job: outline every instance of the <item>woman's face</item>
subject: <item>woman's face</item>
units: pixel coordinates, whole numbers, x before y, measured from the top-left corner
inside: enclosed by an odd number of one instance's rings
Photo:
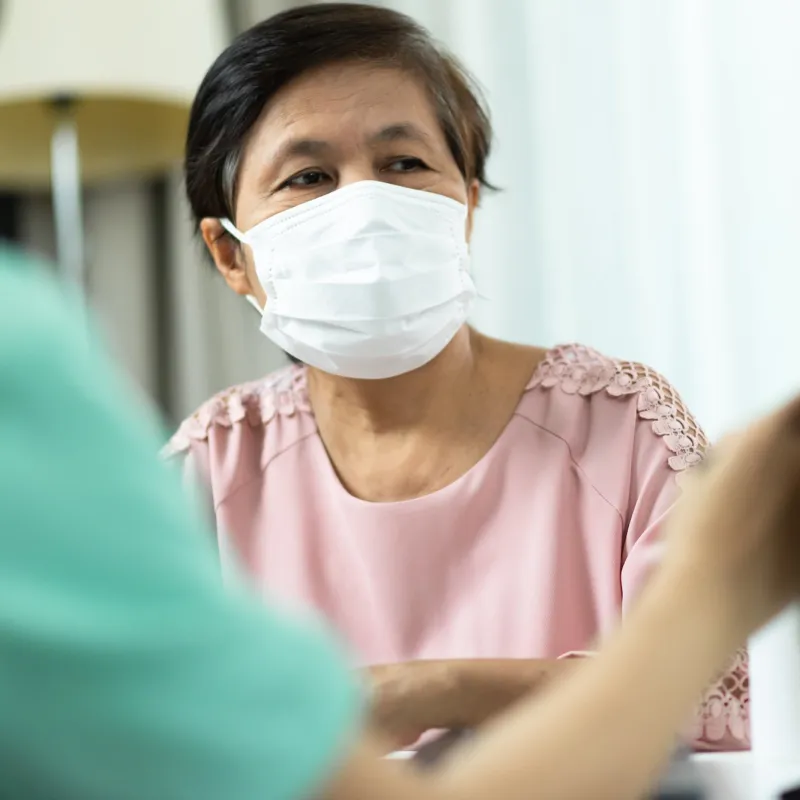
[[[471,232],[472,216],[478,197],[478,184],[467,185],[450,152],[432,104],[422,84],[406,72],[397,69],[358,64],[331,65],[303,76],[284,88],[270,101],[250,134],[240,167],[234,224],[245,232],[266,218],[347,185],[364,180],[377,180],[444,195],[468,205],[467,237]],[[200,224],[203,237],[228,285],[239,294],[254,294],[263,308],[266,298],[256,276],[250,248],[240,246],[224,233],[217,219],[206,219]]]

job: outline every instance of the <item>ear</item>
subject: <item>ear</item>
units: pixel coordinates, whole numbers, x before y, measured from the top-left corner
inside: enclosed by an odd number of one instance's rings
[[[230,288],[239,295],[255,294],[247,273],[245,257],[242,244],[226,231],[218,220],[214,218],[205,218],[200,223],[200,229],[202,237],[215,263],[216,267]]]
[[[479,204],[480,198],[480,185],[477,180],[473,180],[468,186],[467,199],[468,210],[466,228],[466,238],[468,243],[470,242],[473,229],[474,214]]]

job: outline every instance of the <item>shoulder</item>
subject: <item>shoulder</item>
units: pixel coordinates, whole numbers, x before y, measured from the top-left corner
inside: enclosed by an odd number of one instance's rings
[[[311,416],[311,408],[308,398],[305,369],[300,366],[291,366],[273,373],[259,380],[233,386],[219,393],[201,405],[196,412],[183,421],[162,452],[162,456],[167,458],[188,452],[194,444],[206,442],[219,430],[228,431],[239,428],[261,432],[276,424],[278,420]]]
[[[611,428],[615,421],[633,428],[648,427],[660,440],[670,468],[681,471],[701,461],[708,444],[705,434],[671,383],[654,369],[641,363],[608,357],[589,347],[577,344],[559,346],[549,351],[537,369],[528,387],[528,396],[535,403],[536,394],[547,393],[552,394],[549,405],[561,406],[572,403],[572,415],[591,415],[594,406],[602,406],[602,413],[594,415],[594,419],[608,422]],[[557,421],[566,417],[551,408],[549,416]],[[574,418],[567,421],[565,428],[573,427]],[[610,415],[619,418],[611,421]]]

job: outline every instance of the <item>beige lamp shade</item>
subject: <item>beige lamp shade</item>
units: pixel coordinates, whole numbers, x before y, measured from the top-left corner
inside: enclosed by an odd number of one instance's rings
[[[190,104],[204,74],[225,43],[225,25],[220,1],[213,0],[0,0],[0,186],[8,188],[46,187],[50,186],[51,140],[56,119],[53,101],[61,97],[71,98],[79,138],[82,182],[89,184],[130,175],[154,173],[173,165],[182,154]]]

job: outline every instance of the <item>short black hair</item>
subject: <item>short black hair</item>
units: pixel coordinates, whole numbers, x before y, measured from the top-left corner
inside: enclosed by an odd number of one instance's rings
[[[429,33],[411,18],[393,10],[364,4],[343,2],[298,7],[274,16],[243,32],[219,55],[205,76],[193,101],[187,136],[184,167],[187,194],[195,224],[207,217],[233,217],[239,165],[247,137],[269,100],[285,85],[310,70],[336,62],[361,61],[397,66],[420,75],[431,94],[448,146],[463,177],[491,188],[485,172],[493,134],[488,112],[473,79],[451,54],[433,40]]]

